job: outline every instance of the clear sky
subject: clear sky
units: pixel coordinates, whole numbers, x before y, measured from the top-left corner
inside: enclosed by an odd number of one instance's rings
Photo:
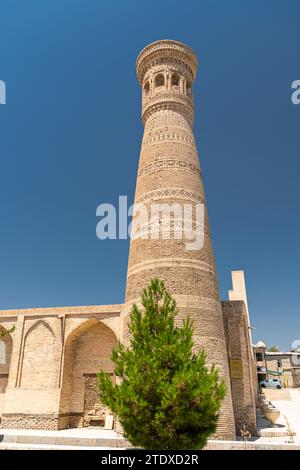
[[[300,1],[263,0],[132,1],[68,0],[0,0],[0,77],[7,85],[7,104],[0,107],[0,309],[10,308],[122,303],[124,299],[128,240],[99,241],[96,237],[96,207],[103,202],[117,203],[119,195],[127,195],[132,204],[142,131],[140,118],[141,96],[135,73],[135,57],[146,44],[158,39],[177,39],[193,47],[199,59],[198,77],[195,84],[196,136],[204,177],[222,298],[227,298],[227,290],[231,288],[230,270],[241,269],[245,271],[252,324],[256,327],[253,338],[288,349],[292,340],[300,338],[300,289],[299,151],[300,107],[291,103],[291,82],[300,78],[299,44],[300,40]]]

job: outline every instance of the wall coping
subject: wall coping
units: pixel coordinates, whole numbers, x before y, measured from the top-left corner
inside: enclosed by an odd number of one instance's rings
[[[0,310],[0,317],[6,317],[23,315],[27,316],[34,315],[39,315],[43,314],[48,315],[53,315],[84,314],[92,314],[105,313],[109,314],[114,313],[120,313],[123,306],[123,304],[111,304],[109,305],[100,305],[78,306],[49,307],[43,308],[30,308],[20,309]]]

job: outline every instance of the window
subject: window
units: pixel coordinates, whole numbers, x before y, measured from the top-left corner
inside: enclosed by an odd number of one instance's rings
[[[162,74],[160,74],[155,77],[155,88],[160,87],[165,85],[164,75]]]
[[[192,91],[191,82],[187,81],[186,84],[186,89],[187,95],[191,96],[192,95]]]
[[[259,361],[263,361],[263,354],[261,352],[257,352],[256,355],[256,360]]]
[[[2,365],[6,364],[6,345],[4,341],[0,339],[0,365]]]
[[[283,360],[279,359],[278,358],[277,363],[278,368],[282,368],[282,361]]]
[[[144,86],[144,91],[147,95],[149,93],[150,89],[150,85],[148,81],[147,81],[145,85]]]
[[[171,79],[171,87],[175,89],[179,88],[180,81],[180,77],[177,73],[173,73],[175,74],[172,74]]]

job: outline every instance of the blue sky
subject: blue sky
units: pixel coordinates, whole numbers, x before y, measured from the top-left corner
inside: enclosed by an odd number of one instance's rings
[[[135,75],[135,59],[141,49],[153,40],[169,38],[185,42],[193,48],[199,59],[198,77],[195,86],[195,133],[203,171],[222,297],[227,299],[227,290],[231,288],[230,269],[245,269],[252,325],[256,327],[254,338],[287,349],[292,340],[300,338],[299,268],[300,264],[299,177],[299,135],[300,107],[291,104],[291,82],[300,78],[299,46],[300,36],[300,3],[296,1],[259,0],[137,1],[56,0],[40,1],[2,0],[0,7],[0,77],[7,85],[7,104],[0,107],[0,308],[121,303],[124,299],[128,240],[99,241],[96,237],[96,207],[103,202],[117,203],[119,194],[127,195],[132,203],[141,140],[143,131],[140,119],[140,90]]]

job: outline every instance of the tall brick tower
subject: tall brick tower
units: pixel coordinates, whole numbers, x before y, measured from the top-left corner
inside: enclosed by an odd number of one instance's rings
[[[177,238],[175,234],[164,240],[159,227],[159,237],[153,238],[131,238],[127,277],[126,301],[123,313],[123,338],[126,343],[127,336],[126,321],[132,304],[139,301],[141,292],[154,276],[164,280],[167,287],[176,300],[181,319],[188,315],[194,320],[195,330],[195,343],[197,347],[204,347],[210,364],[214,363],[219,367],[221,376],[225,379],[227,386],[227,395],[222,406],[217,433],[219,438],[234,439],[235,433],[230,382],[222,314],[215,267],[214,253],[212,247],[200,166],[193,131],[194,114],[193,93],[193,84],[196,75],[197,61],[195,54],[190,48],[180,42],[169,40],[160,40],[149,45],[142,50],[137,59],[137,76],[142,89],[142,119],[144,131],[136,185],[135,204],[143,203],[148,209],[154,204],[179,204],[183,207],[187,202],[194,206],[200,203],[204,204],[204,243],[202,248],[197,250],[187,249],[186,240]],[[195,210],[192,217],[192,227],[195,226]]]

